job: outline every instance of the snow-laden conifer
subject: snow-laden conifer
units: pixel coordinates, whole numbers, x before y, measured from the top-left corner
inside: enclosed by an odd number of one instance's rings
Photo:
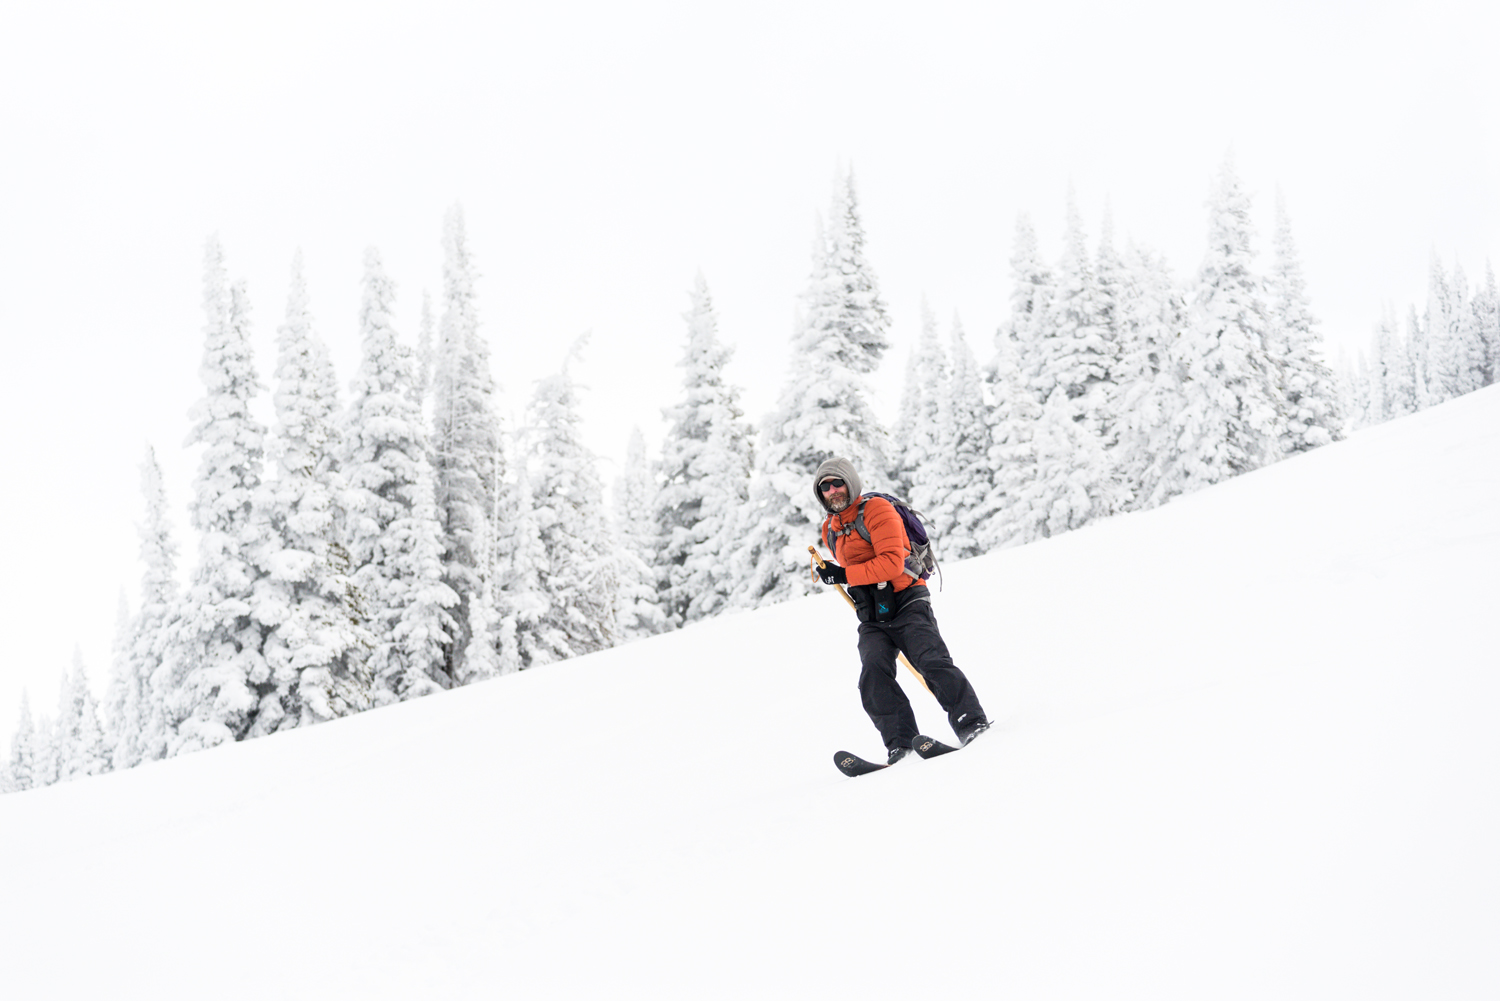
[[[37,788],[52,785],[58,782],[60,777],[60,757],[57,741],[57,729],[52,718],[44,714],[39,714],[36,718],[32,741],[33,787]]]
[[[907,500],[946,532],[951,521],[951,511],[946,505],[944,495],[949,486],[947,475],[952,468],[948,460],[953,432],[952,421],[953,397],[948,353],[940,338],[937,319],[925,295],[921,302],[922,330],[917,347],[916,374],[919,396],[912,427],[908,434],[908,454],[903,464],[910,468],[911,487]]]
[[[1122,260],[1118,314],[1120,360],[1116,381],[1120,391],[1119,416],[1112,466],[1116,480],[1122,485],[1132,510],[1149,505],[1166,464],[1174,450],[1171,435],[1171,418],[1181,407],[1182,395],[1179,374],[1173,360],[1172,348],[1185,326],[1186,304],[1183,292],[1174,281],[1164,257],[1131,242]]]
[[[115,750],[125,764],[116,763],[116,769],[131,767],[143,760],[157,760],[167,755],[172,737],[173,658],[183,605],[176,575],[177,545],[173,536],[160,467],[150,446],[140,467],[144,517],[138,525],[139,557],[143,567],[139,593],[140,605],[131,623],[128,650],[123,670],[127,684],[135,688],[138,715],[134,723],[138,735],[135,749],[120,743]],[[129,720],[122,723],[122,735],[129,733]]]
[[[1278,191],[1272,265],[1267,281],[1269,314],[1267,325],[1267,342],[1278,371],[1280,399],[1283,408],[1281,453],[1293,455],[1343,438],[1343,424],[1333,373],[1324,360],[1321,335],[1316,331],[1304,277],[1283,198]]]
[[[991,483],[975,519],[980,528],[977,541],[983,550],[1022,544],[1040,537],[1038,518],[1026,502],[1037,471],[1033,439],[1042,408],[1033,388],[1040,362],[1039,340],[1043,336],[1053,294],[1053,276],[1041,257],[1035,231],[1026,213],[1017,216],[1010,266],[1010,313],[995,335],[995,356],[984,368],[994,404],[990,412],[990,446],[987,466],[991,471]]]
[[[536,521],[546,560],[536,569],[540,591],[547,604],[534,633],[533,663],[582,655],[610,647],[620,640],[616,616],[618,587],[617,564],[595,458],[582,441],[578,394],[569,365],[586,344],[587,334],[576,341],[560,371],[538,382],[528,417],[529,461]]]
[[[495,485],[504,478],[504,471],[495,469],[501,433],[495,409],[495,388],[490,368],[488,345],[480,334],[475,288],[476,272],[468,249],[462,209],[455,204],[446,215],[443,234],[444,262],[443,306],[433,370],[432,460],[443,539],[444,582],[460,597],[454,616],[456,629],[447,648],[447,672],[455,681],[468,675],[462,664],[473,634],[471,619],[485,616],[485,610],[470,610],[471,603],[481,599],[489,569],[483,555],[490,551]]]
[[[1038,473],[1028,488],[1027,506],[1037,513],[1044,536],[1067,531],[1124,509],[1126,494],[1115,478],[1108,450],[1114,446],[1118,420],[1119,393],[1113,377],[1119,363],[1119,346],[1112,338],[1073,195],[1069,192],[1064,252],[1055,272],[1054,290],[1045,319],[1046,329],[1035,345],[1040,360],[1032,385],[1044,408],[1033,444]]]
[[[532,489],[525,461],[517,458],[506,465],[514,471],[511,480],[503,482],[500,506],[505,516],[499,520],[500,556],[496,567],[498,624],[497,628],[498,672],[503,675],[555,660],[566,644],[566,637],[549,625],[546,616],[549,606],[539,577],[548,560],[537,519]]]
[[[58,780],[65,781],[101,774],[108,770],[108,756],[97,702],[91,689],[81,651],[75,649],[72,671],[65,676],[62,684],[55,736],[58,759]]]
[[[500,549],[497,535],[500,513],[500,496],[499,471],[504,465],[499,454],[491,465],[491,476],[496,479],[488,490],[493,506],[486,523],[483,549],[478,554],[480,589],[466,607],[466,627],[463,631],[469,637],[454,682],[465,685],[497,676],[501,672],[500,639],[500,618],[496,594],[497,588],[496,575]],[[501,447],[501,442],[496,442],[497,452]]]
[[[1006,342],[1003,346],[997,343],[997,356],[1008,355],[1023,383],[1039,404],[1046,398],[1031,388],[1038,379],[1043,356],[1039,343],[1047,330],[1052,300],[1057,289],[1053,271],[1043,262],[1036,233],[1028,215],[1022,212],[1017,219],[1010,265],[1011,290],[1009,298],[1010,314],[996,338]],[[992,363],[986,370],[994,373],[997,367]]]
[[[100,711],[104,734],[105,754],[110,764],[110,770],[123,770],[139,763],[140,753],[142,692],[130,664],[132,616],[127,597],[122,587],[118,600],[115,633],[111,651],[111,669]]]
[[[920,366],[920,348],[913,346],[908,353],[902,392],[895,421],[891,431],[888,475],[892,489],[901,496],[910,498],[917,474],[913,444],[923,401],[919,370]]]
[[[175,755],[240,739],[251,730],[259,704],[258,687],[268,683],[269,671],[261,652],[263,627],[252,615],[253,590],[261,573],[254,559],[263,542],[252,514],[253,499],[261,483],[265,430],[252,413],[252,402],[260,387],[253,364],[249,334],[249,304],[242,282],[227,289],[222,253],[216,238],[210,238],[206,253],[204,286],[205,348],[200,374],[207,392],[191,411],[194,425],[187,443],[203,446],[190,509],[192,526],[200,532],[199,559],[186,596],[165,687],[170,735],[168,753]]]
[[[983,551],[1031,542],[1040,537],[1037,515],[1027,506],[1030,485],[1036,474],[1034,437],[1041,410],[1018,363],[1019,344],[1002,329],[997,344],[997,353],[987,368],[994,403],[989,416],[990,445],[986,466],[990,471],[990,484],[975,517],[977,543]]]
[[[255,614],[268,628],[263,649],[270,673],[251,736],[319,722],[369,707],[369,689],[362,662],[372,642],[363,625],[361,603],[351,581],[349,557],[342,540],[342,515],[335,498],[341,486],[336,470],[340,418],[333,367],[324,344],[314,331],[300,253],[294,259],[284,322],[278,327],[277,386],[273,397],[277,421],[269,443],[276,476],[260,490],[256,503],[268,535],[259,560],[266,574],[256,585]]]
[[[1433,405],[1435,401],[1429,376],[1427,332],[1416,311],[1415,304],[1409,304],[1406,320],[1406,349],[1409,370],[1411,374],[1416,409],[1421,410]]]
[[[1493,385],[1500,372],[1500,292],[1492,264],[1487,260],[1485,283],[1476,293],[1474,303],[1476,329],[1482,361],[1482,385]]]
[[[17,726],[12,737],[10,755],[7,768],[9,786],[12,791],[24,791],[39,786],[36,759],[37,734],[30,707],[28,694],[23,688]]]
[[[1462,276],[1460,271],[1450,280],[1435,249],[1430,258],[1428,296],[1424,322],[1426,334],[1426,362],[1428,405],[1434,405],[1460,396],[1465,354],[1460,335],[1460,319],[1462,311]]]
[[[719,339],[716,315],[706,280],[700,272],[690,293],[686,343],[680,364],[683,369],[682,397],[662,412],[668,424],[661,449],[660,484],[653,497],[654,542],[649,546],[643,534],[633,544],[656,552],[642,554],[656,568],[663,585],[662,604],[668,626],[676,627],[720,612],[728,603],[735,587],[728,563],[737,542],[735,533],[749,496],[752,461],[751,430],[743,415],[739,389],[727,380],[727,367],[734,351]]]
[[[658,634],[669,627],[657,567],[663,540],[655,518],[658,487],[647,453],[644,436],[638,426],[632,429],[621,474],[615,481],[613,496],[615,545],[618,557],[617,575],[619,580],[617,617],[622,641]]]
[[[959,318],[955,312],[950,339],[951,371],[949,382],[948,426],[945,451],[937,467],[942,478],[941,500],[935,522],[944,534],[941,544],[943,554],[950,558],[965,558],[983,553],[985,505],[992,481],[989,465],[991,442],[988,405],[985,399],[983,379]]]
[[[1190,321],[1173,354],[1182,374],[1183,406],[1174,417],[1175,452],[1157,488],[1155,502],[1205,487],[1271,462],[1279,456],[1283,430],[1275,368],[1266,351],[1267,309],[1261,283],[1252,270],[1250,199],[1241,188],[1230,157],[1226,159],[1209,202],[1208,249],[1194,284]]]
[[[817,540],[817,528],[825,513],[812,495],[811,478],[820,462],[837,455],[850,459],[873,490],[887,468],[886,434],[870,405],[864,376],[875,369],[886,347],[889,318],[870,265],[864,255],[864,236],[851,172],[839,178],[828,228],[819,227],[814,239],[812,275],[794,331],[789,375],[770,414],[764,419],[756,455],[756,472],[735,558],[736,604],[754,608],[814,591],[805,548]]]
[[[1388,420],[1416,412],[1415,389],[1410,357],[1400,336],[1394,307],[1387,305],[1376,330],[1374,352],[1375,360],[1372,386],[1379,385],[1378,408],[1372,400],[1372,410],[1378,410],[1380,420]]]
[[[362,355],[341,440],[340,467],[346,486],[346,537],[355,588],[363,601],[374,644],[367,662],[374,705],[420,697],[443,688],[448,680],[444,651],[454,632],[450,610],[458,598],[443,581],[441,533],[422,417],[414,396],[415,362],[412,350],[399,340],[390,320],[396,289],[384,271],[377,250],[366,250],[360,318]]]

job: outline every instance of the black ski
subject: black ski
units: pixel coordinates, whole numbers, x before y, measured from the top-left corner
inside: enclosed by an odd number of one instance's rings
[[[886,764],[872,762],[846,751],[839,751],[834,756],[834,762],[837,768],[848,777],[856,777],[887,768]]]
[[[913,739],[912,745],[914,750],[921,758],[926,759],[961,750],[961,747],[949,745],[932,738],[920,735]]]

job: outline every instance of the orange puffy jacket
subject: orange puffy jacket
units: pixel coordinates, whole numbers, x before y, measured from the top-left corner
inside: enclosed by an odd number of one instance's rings
[[[849,585],[869,585],[884,581],[891,582],[894,591],[901,591],[917,582],[905,570],[905,559],[910,552],[904,523],[892,504],[880,497],[869,497],[863,503],[864,524],[871,537],[869,544],[853,528],[860,502],[857,498],[843,511],[830,514],[823,524],[820,537],[826,539],[831,528],[834,533],[846,532],[835,539],[834,561],[845,567]]]

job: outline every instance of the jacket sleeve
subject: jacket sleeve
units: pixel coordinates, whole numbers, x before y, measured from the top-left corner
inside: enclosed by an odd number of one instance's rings
[[[871,498],[865,503],[864,518],[875,554],[870,560],[846,566],[848,582],[854,585],[874,584],[883,581],[894,581],[903,574],[907,549],[907,539],[904,526],[900,516],[889,502],[881,498]]]

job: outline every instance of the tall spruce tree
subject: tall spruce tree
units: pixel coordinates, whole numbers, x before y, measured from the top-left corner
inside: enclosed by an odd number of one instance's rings
[[[1057,535],[1123,509],[1126,495],[1116,480],[1108,450],[1113,447],[1117,433],[1119,393],[1113,377],[1119,364],[1119,344],[1114,341],[1072,192],[1069,192],[1063,256],[1058,264],[1044,334],[1034,343],[1040,359],[1032,386],[1044,406],[1033,444],[1038,473],[1029,485],[1026,506],[1036,513],[1042,535]]]
[[[140,469],[145,516],[138,528],[140,562],[144,565],[140,587],[140,606],[132,622],[126,671],[128,683],[138,688],[138,746],[135,751],[121,748],[127,768],[141,761],[161,759],[168,754],[172,738],[173,654],[184,608],[176,577],[177,546],[172,532],[161,471],[154,450],[149,447]]]
[[[12,737],[10,758],[8,764],[9,785],[13,791],[25,791],[36,787],[40,784],[38,780],[36,758],[37,733],[30,708],[28,692],[23,689],[22,693],[17,727]]]
[[[1033,386],[1039,366],[1040,351],[1037,345],[1046,328],[1045,321],[1054,292],[1052,271],[1042,262],[1035,230],[1024,212],[1017,217],[1010,267],[1010,314],[996,333],[994,358],[984,369],[994,403],[989,419],[991,440],[988,461],[992,481],[975,519],[981,527],[977,541],[983,550],[1024,544],[1042,536],[1038,517],[1027,503],[1037,471],[1033,437],[1042,411]]]
[[[1227,156],[1209,202],[1208,249],[1195,281],[1189,326],[1177,343],[1176,362],[1182,375],[1183,404],[1173,420],[1174,452],[1157,487],[1155,502],[1205,487],[1277,459],[1283,432],[1274,364],[1266,349],[1267,307],[1260,282],[1252,269],[1250,200],[1240,187],[1231,158]]]
[[[449,611],[459,599],[443,580],[441,532],[421,412],[414,393],[416,365],[412,350],[398,339],[391,318],[396,288],[385,273],[377,250],[366,250],[360,318],[362,355],[341,440],[339,463],[346,486],[346,545],[353,570],[353,583],[362,600],[374,643],[366,662],[373,704],[380,705],[417,698],[439,690],[449,683],[445,650],[452,641],[454,622]]]
[[[504,675],[554,660],[565,644],[565,636],[547,625],[548,602],[538,578],[548,559],[537,518],[532,488],[525,461],[517,460],[507,464],[514,476],[502,484],[501,506],[507,517],[499,520],[501,558],[497,563],[498,672]]]
[[[1277,364],[1280,397],[1283,407],[1281,451],[1284,455],[1306,451],[1343,438],[1343,422],[1332,371],[1324,361],[1321,335],[1316,331],[1300,260],[1297,254],[1283,198],[1278,191],[1276,206],[1276,228],[1273,238],[1273,263],[1268,277],[1269,309],[1267,337],[1273,361]]]
[[[617,575],[619,580],[617,617],[622,640],[632,640],[660,633],[668,627],[656,563],[660,555],[662,539],[655,517],[659,489],[647,453],[644,436],[638,426],[632,429],[621,475],[616,479],[613,492],[615,550],[618,555]]]
[[[921,302],[922,330],[917,346],[916,379],[919,394],[912,427],[909,431],[905,465],[910,469],[911,489],[907,499],[945,531],[950,527],[951,513],[943,504],[949,469],[948,457],[953,433],[951,372],[947,351],[940,338],[937,319],[925,295]]]
[[[871,488],[886,469],[886,433],[872,410],[864,377],[875,370],[887,346],[890,321],[873,271],[864,253],[865,240],[852,171],[838,177],[828,228],[819,227],[814,240],[812,273],[793,336],[790,374],[764,424],[756,457],[757,470],[740,536],[742,543],[735,556],[736,605],[757,607],[813,592],[813,583],[807,568],[806,546],[816,541],[823,512],[812,495],[811,478],[820,462],[835,455],[851,459]]]
[[[62,686],[55,740],[58,751],[58,777],[61,782],[101,774],[109,769],[108,754],[96,700],[93,695],[81,651],[75,649],[72,671],[65,676]]]
[[[313,329],[300,251],[294,259],[284,321],[278,330],[277,387],[273,397],[277,421],[270,442],[276,477],[262,487],[257,502],[268,533],[260,561],[266,574],[257,584],[255,615],[269,627],[263,648],[271,678],[262,699],[252,735],[321,722],[369,707],[369,685],[362,662],[372,642],[362,622],[361,602],[351,580],[349,556],[342,540],[342,514],[335,501],[342,484],[336,470],[340,418],[333,367],[324,344]]]
[[[535,518],[546,559],[537,569],[538,584],[547,605],[533,634],[532,664],[586,654],[610,647],[618,642],[617,599],[619,581],[596,459],[583,443],[578,395],[569,367],[587,343],[587,334],[575,342],[560,372],[539,381],[527,421]]]
[[[432,451],[439,515],[443,530],[444,582],[459,596],[454,632],[445,650],[447,674],[453,681],[464,682],[476,674],[464,666],[465,653],[477,633],[486,630],[489,610],[482,603],[490,570],[484,554],[491,552],[496,486],[506,475],[495,467],[500,451],[501,431],[494,404],[495,388],[490,369],[488,346],[479,331],[474,265],[469,254],[462,210],[455,204],[446,215],[444,227],[444,301],[433,373],[433,422]]]
[[[735,587],[727,562],[735,544],[734,532],[749,496],[752,461],[751,430],[745,419],[738,389],[725,378],[733,350],[719,340],[716,314],[705,278],[697,274],[686,315],[687,339],[680,366],[684,369],[681,400],[662,411],[667,423],[660,464],[661,486],[655,491],[653,511],[656,539],[652,563],[657,569],[663,585],[662,603],[668,625],[674,628],[716,614],[727,606]]]
[[[207,393],[193,408],[194,427],[187,443],[203,446],[191,507],[191,522],[200,533],[199,560],[186,596],[166,686],[170,733],[168,753],[175,755],[243,738],[254,724],[262,688],[269,683],[269,670],[262,654],[263,626],[252,615],[253,591],[261,573],[254,558],[263,541],[252,513],[253,500],[261,482],[265,429],[252,414],[252,403],[260,387],[252,359],[249,332],[249,304],[242,282],[228,288],[218,238],[209,239],[205,257],[204,306],[206,316],[204,357],[200,372]]]
[[[991,483],[989,468],[991,437],[983,382],[977,362],[969,345],[959,316],[955,312],[950,339],[951,371],[949,386],[948,428],[945,451],[938,466],[941,477],[941,501],[937,508],[940,526],[946,524],[943,552],[950,558],[964,558],[979,555],[986,550],[981,540],[984,534],[985,502]]]

